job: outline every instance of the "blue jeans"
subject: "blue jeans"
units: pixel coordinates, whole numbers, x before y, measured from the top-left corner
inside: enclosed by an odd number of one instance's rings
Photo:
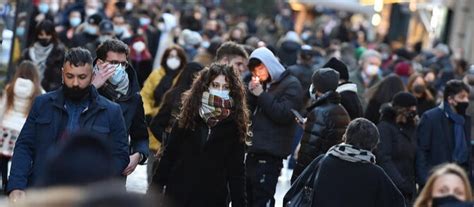
[[[282,158],[276,157],[271,155],[248,153],[246,161],[246,170],[247,198],[249,207],[273,207],[275,203],[274,195],[276,190],[276,187],[282,166]]]

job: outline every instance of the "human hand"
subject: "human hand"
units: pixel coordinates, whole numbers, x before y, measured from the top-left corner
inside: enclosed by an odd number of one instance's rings
[[[108,63],[103,62],[99,63],[99,60],[96,65],[96,66],[98,70],[94,72],[92,83],[96,88],[98,88],[102,87],[107,80],[113,75],[116,69],[116,66]]]
[[[130,160],[129,164],[125,169],[122,174],[125,176],[127,176],[131,174],[136,168],[138,164],[140,161],[141,156],[140,153],[137,152],[131,155],[130,156]]]
[[[26,195],[25,191],[21,190],[14,190],[10,192],[9,197],[10,202],[15,203],[19,200],[23,199],[27,196]]]
[[[260,82],[258,77],[252,77],[252,79],[249,83],[249,89],[252,94],[256,96],[259,96],[262,92],[263,94],[263,87],[261,83]]]

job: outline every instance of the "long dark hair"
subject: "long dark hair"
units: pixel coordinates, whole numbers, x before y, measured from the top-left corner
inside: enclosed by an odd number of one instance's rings
[[[54,45],[57,45],[59,43],[58,36],[56,32],[54,23],[51,21],[47,19],[46,19],[42,21],[38,23],[38,24],[35,28],[35,34],[34,38],[36,43],[38,41],[38,37],[43,30],[47,35],[51,35],[52,36],[51,41]]]
[[[160,107],[160,111],[172,111],[176,103],[180,102],[181,94],[190,89],[194,79],[199,71],[203,69],[203,66],[198,63],[194,62],[193,62],[186,64],[185,68],[179,77],[174,87],[170,89],[164,94],[164,98],[162,102],[162,106]]]
[[[183,69],[186,66],[187,62],[186,54],[182,47],[181,47],[178,45],[173,45],[169,47],[164,51],[163,56],[160,63],[162,67],[168,69],[166,62],[170,54],[173,50],[176,50],[178,56],[181,62],[181,63],[178,69],[179,70]]]
[[[203,92],[208,91],[210,83],[219,75],[224,75],[229,83],[230,95],[233,99],[235,104],[234,111],[235,117],[237,124],[240,138],[242,142],[248,142],[249,136],[249,113],[246,101],[244,86],[237,73],[230,66],[217,64],[214,63],[199,72],[197,76],[194,80],[190,90],[188,90],[183,94],[182,101],[182,106],[180,114],[178,117],[178,123],[180,128],[193,129],[196,125],[196,120],[199,115],[199,109],[201,105],[201,101]]]
[[[393,74],[386,77],[381,81],[372,87],[371,87],[367,93],[369,99],[381,104],[385,103],[390,102],[393,96],[397,93],[401,91],[405,91],[405,87],[402,80],[401,80],[399,76]]]

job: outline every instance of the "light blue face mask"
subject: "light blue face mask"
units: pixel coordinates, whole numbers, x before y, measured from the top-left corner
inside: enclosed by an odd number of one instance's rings
[[[214,89],[210,89],[209,92],[209,94],[220,97],[221,98],[225,100],[229,100],[230,98],[229,93],[231,92],[228,90],[222,90]]]
[[[49,5],[46,3],[40,3],[38,7],[39,12],[43,14],[46,14],[49,10]]]
[[[23,36],[25,33],[25,28],[23,27],[17,27],[16,30],[16,35],[19,36]]]
[[[149,18],[140,17],[139,20],[141,26],[149,25],[151,21]]]
[[[93,26],[89,25],[88,24],[85,28],[85,32],[92,35],[97,35],[97,28]]]
[[[121,65],[116,65],[116,69],[113,75],[109,78],[109,82],[114,85],[118,85],[124,78],[124,77],[126,74],[125,68]]]
[[[114,31],[116,35],[121,35],[124,31],[124,29],[120,26],[114,26]]]
[[[75,17],[74,17],[70,19],[69,22],[72,27],[74,27],[78,26],[81,22],[81,18]]]

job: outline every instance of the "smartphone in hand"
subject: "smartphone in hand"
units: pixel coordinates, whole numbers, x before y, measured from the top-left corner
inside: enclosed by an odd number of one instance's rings
[[[297,120],[300,124],[304,124],[306,121],[306,119],[297,111],[293,109],[291,109],[291,111],[294,115]]]

